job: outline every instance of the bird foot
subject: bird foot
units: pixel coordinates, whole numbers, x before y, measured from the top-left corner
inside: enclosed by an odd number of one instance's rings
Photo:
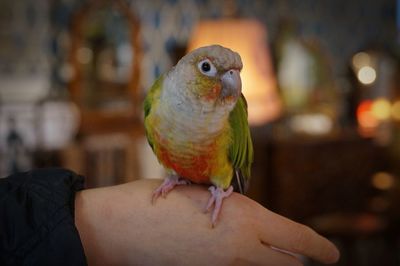
[[[211,209],[212,205],[214,205],[214,209],[212,213],[212,227],[216,226],[216,222],[220,212],[222,206],[222,202],[224,198],[228,197],[232,194],[233,190],[233,187],[231,186],[225,191],[221,188],[212,186],[208,188],[211,193],[211,196],[208,201],[205,211],[206,212],[207,212]]]
[[[153,192],[152,197],[152,203],[154,204],[158,197],[161,196],[165,198],[166,196],[175,186],[180,185],[186,185],[190,184],[190,181],[183,179],[178,176],[174,175],[169,175],[158,188]]]

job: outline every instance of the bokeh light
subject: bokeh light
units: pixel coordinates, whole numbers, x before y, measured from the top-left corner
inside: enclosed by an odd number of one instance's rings
[[[82,47],[78,49],[77,54],[77,58],[79,62],[79,63],[83,64],[87,64],[91,62],[93,55],[93,53],[91,49],[87,47]]]
[[[376,72],[374,68],[370,66],[364,66],[360,68],[357,73],[357,77],[360,82],[366,85],[369,85],[373,83],[376,79]]]
[[[395,179],[394,178],[390,173],[384,172],[377,172],[372,176],[372,180],[371,181],[373,186],[378,189],[383,190],[387,190],[393,187]]]
[[[395,120],[400,121],[400,100],[397,101],[393,103],[395,104],[392,105],[391,112],[392,118]]]
[[[360,126],[364,128],[373,128],[377,126],[378,125],[378,121],[375,117],[372,112],[372,108],[373,102],[370,100],[366,100],[362,102],[361,102],[357,109],[357,119]]]
[[[362,67],[370,65],[371,61],[369,54],[368,54],[365,52],[359,52],[353,56],[352,61],[353,67],[357,69],[357,70],[362,68]]]
[[[380,120],[386,120],[390,118],[391,114],[391,104],[388,100],[383,98],[378,98],[380,99],[375,100],[372,105],[371,110],[374,117]]]

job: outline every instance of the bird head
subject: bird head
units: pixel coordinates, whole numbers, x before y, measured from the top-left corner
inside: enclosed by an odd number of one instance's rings
[[[219,103],[234,103],[240,97],[242,88],[240,73],[242,66],[242,62],[239,54],[227,48],[217,45],[211,45],[194,50],[183,57],[176,65],[174,70],[183,75],[178,75],[180,80],[178,82],[185,85],[179,87],[184,90],[183,93],[192,95],[204,102]]]

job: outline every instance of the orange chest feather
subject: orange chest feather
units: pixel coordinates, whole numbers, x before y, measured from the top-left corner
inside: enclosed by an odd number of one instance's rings
[[[172,169],[179,175],[196,183],[210,183],[210,177],[212,173],[213,165],[215,162],[212,155],[214,151],[213,146],[206,150],[209,152],[204,152],[199,154],[193,155],[182,155],[170,152],[170,151],[160,146],[159,153],[159,159],[163,164],[166,168]]]

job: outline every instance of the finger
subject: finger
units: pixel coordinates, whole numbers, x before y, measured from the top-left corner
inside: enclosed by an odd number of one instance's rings
[[[297,223],[277,214],[265,209],[258,213],[258,222],[260,222],[259,228],[264,228],[260,233],[261,241],[267,244],[272,243],[277,248],[304,255],[314,259],[323,263],[336,263],[340,255],[338,250],[330,241],[323,237],[307,226]]]

